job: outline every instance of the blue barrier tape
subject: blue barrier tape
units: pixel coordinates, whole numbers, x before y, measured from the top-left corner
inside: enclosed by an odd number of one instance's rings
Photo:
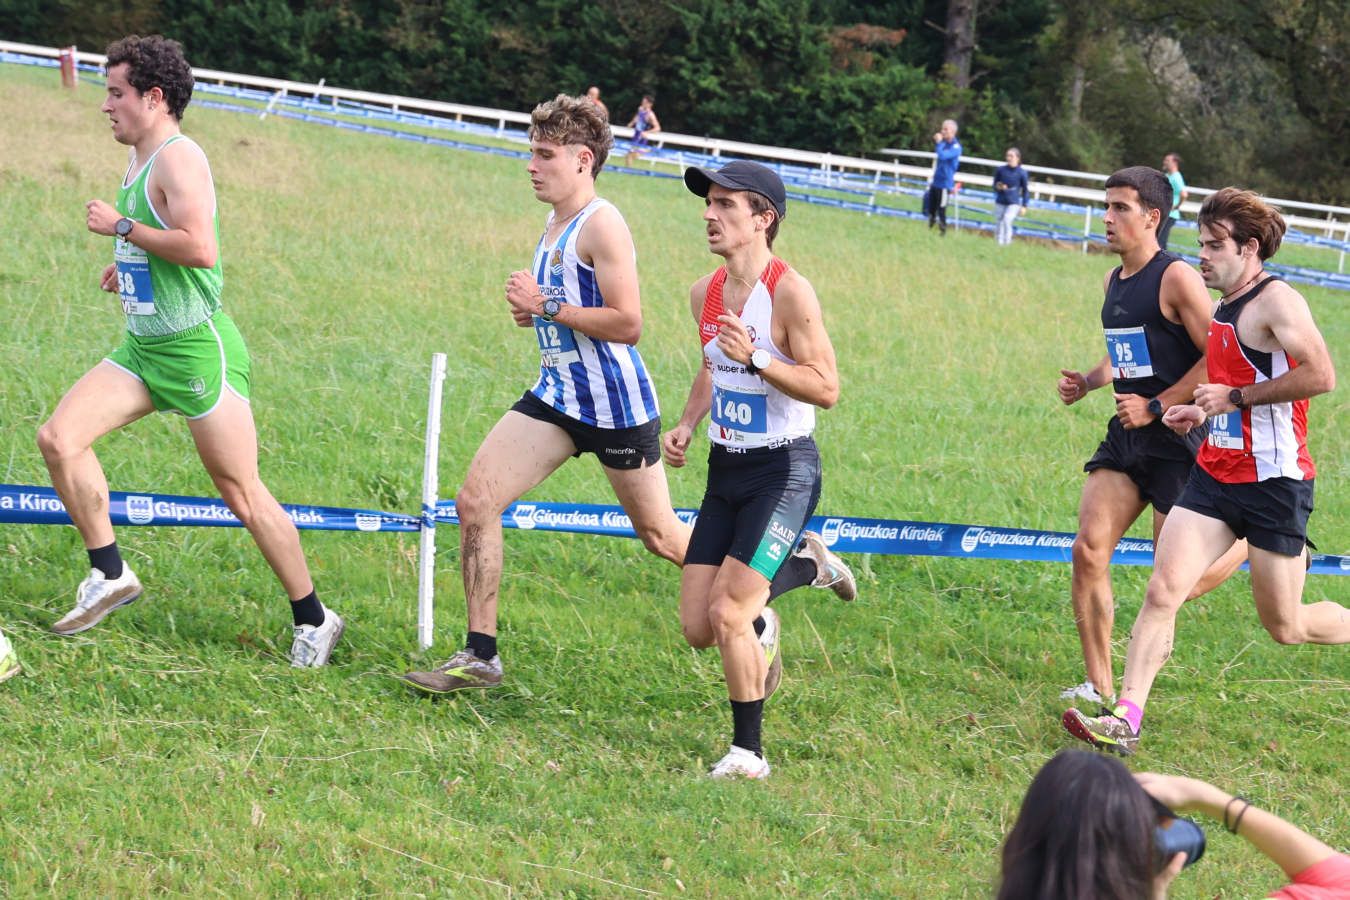
[[[1026,529],[852,517],[814,516],[807,527],[820,533],[828,546],[839,552],[1023,561],[1071,562],[1074,533]],[[110,517],[114,526],[154,525],[243,527],[220,499],[117,491],[110,495]],[[637,538],[630,519],[619,506],[593,504],[520,502],[510,505],[501,517],[504,528]],[[290,518],[301,531],[415,532],[438,523],[459,524],[454,500],[443,500],[433,508],[424,504],[422,516],[312,505],[281,504]],[[55,491],[49,487],[0,484],[0,524],[68,524],[72,523]],[[1119,541],[1112,559],[1113,564],[1143,566],[1152,565],[1152,541],[1126,538]],[[1350,557],[1314,553],[1312,573],[1350,575]],[[697,522],[697,510],[676,509],[677,518],[690,526]]]
[[[1022,561],[1071,562],[1074,533],[960,524],[816,515],[806,527],[821,534],[827,545],[838,552]],[[500,517],[504,527],[525,530],[577,533],[636,538],[630,518],[617,506],[590,504],[533,502],[512,504]],[[1117,545],[1111,562],[1118,565],[1151,566],[1153,562],[1153,541],[1125,537]],[[1350,557],[1313,554],[1312,573],[1350,575]],[[459,525],[454,500],[444,500],[437,503],[437,521]],[[697,521],[697,510],[676,509],[677,517],[691,526]]]
[[[241,523],[220,499],[114,491],[110,497],[110,516],[114,525],[162,525],[242,527]],[[380,532],[416,532],[422,525],[416,517],[402,514],[308,505],[281,504],[299,530]],[[0,523],[21,524],[71,524],[62,502],[51,487],[0,484]]]

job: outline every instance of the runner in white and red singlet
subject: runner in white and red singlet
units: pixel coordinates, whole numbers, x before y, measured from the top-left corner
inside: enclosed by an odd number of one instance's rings
[[[683,564],[680,613],[683,634],[691,647],[719,646],[734,721],[730,751],[710,770],[713,777],[764,778],[771,771],[760,746],[763,705],[782,677],[778,615],[767,605],[773,586],[782,582],[828,584],[845,600],[857,594],[852,575],[815,534],[803,531],[814,510],[821,488],[820,458],[812,436],[816,407],[829,408],[838,400],[839,384],[834,351],[822,322],[820,305],[810,283],[772,253],[772,243],[786,210],[785,188],[777,173],[757,163],[736,160],[715,171],[691,167],[684,172],[687,188],[708,201],[704,217],[710,250],[726,263],[691,287],[691,311],[698,322],[704,358],[679,423],[663,436],[663,451],[670,466],[683,466],[695,428],[711,413],[707,488]]]

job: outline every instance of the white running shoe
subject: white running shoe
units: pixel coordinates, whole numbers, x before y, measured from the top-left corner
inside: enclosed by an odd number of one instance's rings
[[[732,744],[729,751],[710,771],[709,778],[736,778],[759,779],[766,778],[770,773],[770,767],[766,760],[752,752]]]
[[[0,683],[20,673],[21,667],[15,650],[12,644],[2,631],[0,631]]]
[[[817,576],[810,584],[815,587],[830,588],[841,600],[852,601],[857,597],[857,581],[852,571],[843,560],[831,551],[820,534],[810,531],[802,531],[800,540],[792,555],[811,560],[817,566]]]
[[[781,632],[781,622],[777,613],[771,608],[766,606],[761,614],[765,622],[765,628],[759,637],[759,641],[765,652],[767,667],[764,689],[764,700],[769,699],[779,686],[782,676],[782,661],[780,644]]]
[[[79,633],[95,626],[112,611],[137,599],[142,594],[142,585],[130,567],[124,563],[122,575],[115,579],[107,579],[101,570],[92,567],[89,576],[78,586],[76,607],[51,626],[54,632],[65,635]]]
[[[320,667],[327,664],[332,651],[345,630],[345,622],[338,614],[324,606],[324,622],[320,626],[305,625],[293,626],[294,638],[290,653],[291,667]]]
[[[1073,700],[1077,699],[1100,705],[1105,702],[1092,681],[1089,680],[1065,689],[1060,694],[1060,699]]]

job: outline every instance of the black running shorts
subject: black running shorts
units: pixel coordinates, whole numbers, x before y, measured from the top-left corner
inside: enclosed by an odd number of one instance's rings
[[[1185,486],[1199,448],[1207,433],[1207,428],[1193,429],[1187,436],[1178,435],[1158,420],[1140,429],[1126,429],[1114,415],[1108,425],[1107,433],[1093,457],[1084,464],[1085,473],[1100,468],[1123,472],[1136,484],[1141,501],[1152,504],[1157,512],[1166,514],[1176,502]]]
[[[531,418],[558,426],[568,434],[577,449],[572,457],[578,457],[585,452],[594,453],[604,466],[618,470],[636,469],[657,463],[661,459],[660,440],[660,419],[655,418],[641,425],[626,428],[608,429],[584,424],[559,412],[527,391],[511,408]]]
[[[685,564],[721,566],[728,555],[744,563],[771,581],[783,561],[792,553],[801,532],[814,512],[821,491],[821,467],[815,440],[807,436],[780,447],[733,450],[714,443],[709,455],[708,484],[685,558]]]
[[[1307,541],[1307,522],[1313,509],[1314,479],[1300,480],[1282,477],[1247,483],[1222,483],[1197,465],[1193,470],[1177,505],[1225,523],[1238,538],[1246,538],[1250,545],[1286,556],[1301,556]]]

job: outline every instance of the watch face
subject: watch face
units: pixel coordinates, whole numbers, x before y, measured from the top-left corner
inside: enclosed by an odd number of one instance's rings
[[[128,218],[123,218],[118,220],[115,226],[115,231],[118,236],[126,237],[134,227],[134,222]]]
[[[560,310],[561,304],[558,300],[551,298],[544,300],[543,307],[545,314],[551,317],[556,315]]]
[[[751,358],[751,364],[757,369],[761,370],[767,368],[773,359],[767,350],[761,348],[753,351]]]

